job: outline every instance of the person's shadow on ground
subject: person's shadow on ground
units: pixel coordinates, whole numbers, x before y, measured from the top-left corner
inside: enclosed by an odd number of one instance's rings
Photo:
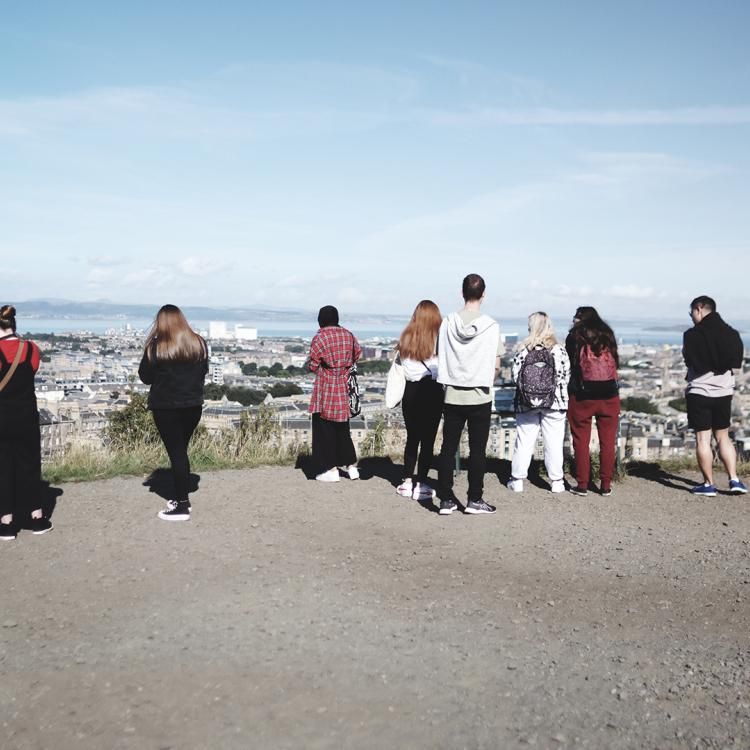
[[[63,489],[52,486],[47,480],[40,482],[40,505],[42,512],[44,518],[50,519],[54,513],[57,503],[57,498],[63,494]],[[30,528],[30,520],[21,520],[19,527],[23,529]]]
[[[666,487],[684,491],[698,485],[699,482],[691,479],[685,478],[667,471],[657,464],[642,461],[629,463],[627,467],[627,475],[658,483]]]
[[[172,471],[170,469],[158,468],[153,471],[143,482],[143,486],[148,487],[150,492],[156,494],[167,501],[174,500],[175,494],[175,489]],[[199,489],[200,475],[192,473],[189,475],[188,492],[193,493]]]
[[[360,459],[356,464],[359,470],[361,480],[366,481],[375,477],[385,479],[395,487],[400,483],[402,478],[401,474],[402,466],[394,463],[390,457],[366,457]],[[301,470],[308,480],[314,480],[319,470],[311,456],[299,456],[294,469]]]

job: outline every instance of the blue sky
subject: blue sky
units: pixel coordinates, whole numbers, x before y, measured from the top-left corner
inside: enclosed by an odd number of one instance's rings
[[[461,277],[471,271],[486,276],[490,311],[515,318],[539,308],[567,318],[578,304],[594,304],[606,316],[683,318],[692,296],[712,294],[727,317],[746,318],[750,243],[750,4],[742,2],[599,2],[338,3],[155,2],[15,4],[0,16],[0,245],[4,260],[4,300],[54,297],[162,304],[263,305],[312,309],[331,302],[347,312],[409,312],[420,298],[430,297],[447,310],[458,306]]]

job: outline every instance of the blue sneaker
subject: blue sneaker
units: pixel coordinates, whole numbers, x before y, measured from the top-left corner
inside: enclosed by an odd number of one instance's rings
[[[741,480],[737,479],[733,479],[729,481],[729,492],[735,494],[746,494],[748,491],[747,487]]]
[[[712,484],[704,484],[706,483],[691,488],[690,493],[694,495],[709,497],[713,497],[717,495],[717,491],[716,487]]]

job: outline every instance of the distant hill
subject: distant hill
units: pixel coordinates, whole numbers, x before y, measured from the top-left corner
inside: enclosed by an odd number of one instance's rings
[[[83,302],[60,299],[35,299],[14,303],[24,318],[74,318],[79,319],[152,318],[159,307],[155,305],[114,303],[106,300]],[[317,317],[317,310],[307,310],[252,306],[244,307],[218,307],[186,306],[181,309],[189,319],[198,320],[251,321],[276,321],[308,323]],[[406,316],[372,314],[347,315],[348,320],[376,323],[402,323]]]

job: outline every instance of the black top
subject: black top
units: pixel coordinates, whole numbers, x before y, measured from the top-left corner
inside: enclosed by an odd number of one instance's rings
[[[707,315],[692,328],[683,333],[683,358],[695,377],[710,372],[721,374],[728,370],[741,368],[744,354],[744,346],[739,333],[725,322],[716,311]]]
[[[580,350],[577,346],[576,339],[572,332],[567,335],[565,345],[571,364],[571,375],[567,391],[579,401],[588,400],[603,400],[615,397],[619,394],[618,380],[594,381],[585,381],[582,376],[579,359]]]
[[[32,359],[34,351],[34,344],[28,341],[19,340],[19,346],[25,346],[26,350],[21,359],[13,375],[4,388],[0,393],[0,403],[4,404],[17,403],[32,404],[36,407],[35,383],[35,373],[32,364]],[[12,360],[8,360],[0,348],[0,382],[11,368]]]
[[[208,371],[207,351],[205,341],[201,338],[205,356],[197,362],[177,362],[155,359],[149,360],[145,352],[139,367],[139,376],[142,382],[151,386],[148,398],[148,408],[155,409],[184,408],[202,405],[205,376]]]

